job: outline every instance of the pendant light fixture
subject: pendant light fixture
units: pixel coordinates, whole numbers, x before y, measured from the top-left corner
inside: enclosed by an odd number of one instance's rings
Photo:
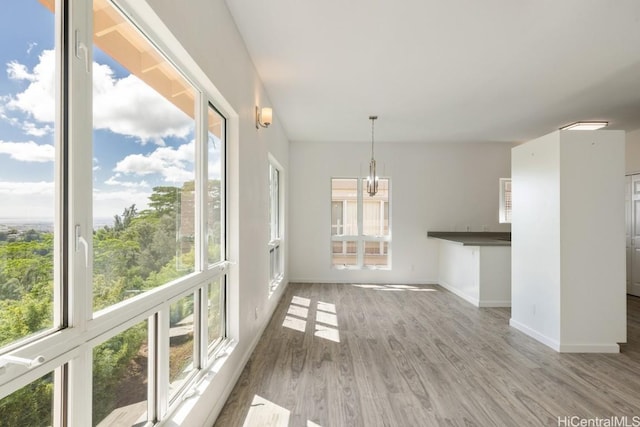
[[[368,117],[371,121],[371,133],[372,137],[371,150],[371,158],[370,163],[369,174],[367,178],[367,192],[371,197],[375,196],[378,190],[378,177],[376,174],[376,162],[374,158],[374,125],[375,121],[378,117],[373,115]]]

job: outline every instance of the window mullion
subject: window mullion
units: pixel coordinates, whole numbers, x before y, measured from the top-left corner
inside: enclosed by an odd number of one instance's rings
[[[66,302],[68,308],[66,324],[80,331],[87,331],[87,322],[91,315],[92,235],[92,144],[87,142],[92,140],[92,77],[91,73],[92,53],[92,2],[63,2],[69,8],[65,12],[68,22],[66,33],[69,49],[65,64],[67,68],[65,73],[68,84],[66,100],[63,104],[64,113],[65,155],[64,159],[66,196],[61,211],[66,220],[65,235],[68,251]],[[69,364],[68,391],[66,404],[68,425],[73,426],[91,425],[92,389],[92,354],[90,346],[82,345],[78,355]]]
[[[227,135],[226,118],[221,121],[221,130],[222,140],[220,154],[220,174],[221,172],[219,188],[220,218],[220,227],[221,231],[220,242],[220,252],[223,261],[227,261],[229,257],[227,237],[228,235],[228,229],[227,188]]]
[[[168,304],[157,314],[156,329],[156,350],[155,354],[156,358],[155,362],[156,388],[155,392],[156,400],[156,404],[154,409],[156,413],[157,419],[162,419],[167,412],[169,404],[169,382],[170,351],[169,353],[170,341],[169,337],[170,329],[170,312]]]
[[[195,238],[195,271],[204,271],[208,266],[208,234],[207,230],[208,206],[208,187],[209,183],[208,176],[208,119],[207,121],[208,102],[205,96],[199,92],[197,95],[196,108],[196,120],[195,151],[196,155],[195,162],[195,214],[195,224],[194,228]]]
[[[204,368],[208,363],[208,348],[210,343],[208,341],[208,305],[209,297],[208,293],[209,289],[209,283],[208,283],[201,287],[197,293],[196,303],[196,307],[198,307],[198,326],[195,333],[198,338],[196,341],[197,349],[197,362],[194,361],[200,369]]]
[[[86,46],[91,46],[92,34],[92,20],[86,17],[92,15],[92,4],[88,2],[73,2],[69,12],[70,22],[68,37],[72,41],[72,47],[75,51],[69,55],[68,68],[70,85],[67,108],[67,118],[68,206],[68,228],[66,237],[69,245],[69,325],[85,330],[87,321],[91,314],[92,293],[91,289],[92,263],[90,258],[92,253],[92,145],[86,142],[92,140],[92,78],[89,65],[92,60],[92,50]],[[75,46],[85,46],[84,50]]]
[[[155,421],[159,419],[158,406],[158,395],[159,391],[158,382],[158,360],[157,356],[158,352],[158,331],[159,317],[158,313],[156,313],[149,318],[148,329],[148,372],[147,376],[148,380],[147,385],[147,412],[149,421]]]
[[[82,345],[77,356],[69,362],[68,395],[66,406],[68,411],[67,416],[67,422],[69,426],[87,426],[92,425],[92,395],[93,381],[92,368],[93,360],[91,347],[87,345]]]

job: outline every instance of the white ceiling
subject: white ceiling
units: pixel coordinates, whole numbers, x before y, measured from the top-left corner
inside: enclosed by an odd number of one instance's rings
[[[378,114],[375,141],[474,142],[495,141],[520,142],[543,135],[571,122],[590,119],[609,120],[610,128],[630,131],[640,128],[640,0],[443,0],[226,0],[272,102],[275,120],[279,120],[291,141],[370,141],[370,114]]]

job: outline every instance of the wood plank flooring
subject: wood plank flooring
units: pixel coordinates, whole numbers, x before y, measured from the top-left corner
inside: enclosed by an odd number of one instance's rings
[[[334,284],[299,284],[291,283],[214,426],[280,427],[389,426],[558,426],[558,417],[606,418],[627,416],[630,424],[635,416],[640,417],[640,298],[628,297],[628,344],[623,344],[621,354],[559,354],[509,326],[510,310],[502,308],[476,308],[438,286],[373,286]]]

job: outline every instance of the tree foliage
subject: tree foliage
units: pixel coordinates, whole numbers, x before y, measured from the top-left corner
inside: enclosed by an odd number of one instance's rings
[[[94,230],[93,239],[93,310],[99,310],[174,280],[192,271],[195,259],[193,244],[193,223],[190,235],[181,236],[181,194],[188,192],[192,195],[184,200],[193,203],[194,182],[187,182],[182,188],[165,186],[155,187],[149,198],[149,208],[141,211],[134,205],[124,208],[122,214],[114,216],[113,225]],[[53,233],[30,230],[6,229],[0,233],[0,347],[52,326],[53,318]],[[115,408],[117,382],[127,371],[146,340],[146,328],[138,325],[96,347],[94,353],[93,383],[94,423],[104,418]],[[27,423],[5,425],[50,425],[52,377],[48,376],[0,400],[0,424],[8,420],[22,419]],[[220,181],[210,181],[208,207],[212,212],[213,223],[210,227],[219,237],[220,199]],[[171,311],[172,325],[193,311],[192,303],[173,305]],[[210,239],[208,252],[219,258],[220,250],[220,239]]]

